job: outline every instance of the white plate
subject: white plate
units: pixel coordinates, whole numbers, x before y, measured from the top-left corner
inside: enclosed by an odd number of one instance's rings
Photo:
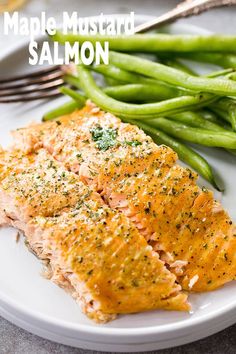
[[[26,248],[22,239],[19,243],[15,242],[16,231],[11,229],[1,229],[0,237],[0,314],[7,319],[27,330],[48,339],[78,347],[95,350],[119,352],[145,351],[164,348],[179,345],[199,339],[221,330],[234,323],[236,319],[236,286],[235,282],[228,285],[217,291],[190,296],[190,300],[193,306],[193,310],[191,314],[175,312],[155,311],[131,315],[121,316],[116,320],[105,325],[97,325],[90,321],[81,312],[78,305],[65,292],[49,281],[40,276],[41,267],[40,263]],[[0,143],[5,146],[10,142],[10,130],[23,126],[33,120],[40,120],[44,112],[60,103],[64,98],[45,103],[35,102],[30,104],[0,105]],[[223,196],[223,203],[236,221],[235,201],[236,189],[235,179],[236,175],[235,158],[221,151],[201,149],[208,158],[218,173],[222,175],[225,182],[226,190]],[[22,73],[30,69],[27,64],[28,58],[27,44],[12,49],[0,59],[0,75]],[[176,33],[206,33],[204,30],[190,26],[173,25],[170,30]],[[142,16],[137,19],[139,23],[145,21],[147,17]]]

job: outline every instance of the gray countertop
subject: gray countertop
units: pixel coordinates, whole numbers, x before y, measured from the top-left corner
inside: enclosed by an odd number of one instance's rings
[[[41,338],[31,334],[9,323],[9,322],[1,318],[0,323],[0,353],[3,354],[89,354],[102,353],[98,352],[78,349],[58,344]],[[163,354],[216,354],[236,354],[236,325],[235,325],[217,334],[196,342],[175,348],[162,350],[154,352],[150,352],[150,354],[154,353]]]
[[[133,11],[137,14],[158,15],[173,7],[179,1],[171,0],[99,0],[87,0],[86,2],[82,0],[69,0],[65,1],[53,0],[41,0],[39,1],[31,0],[23,11],[28,14],[37,15],[37,11],[46,10],[49,15],[59,16],[63,10],[71,11],[74,10],[79,11],[80,16],[97,15],[102,12],[107,13],[124,13]],[[69,354],[80,353],[84,354],[93,352],[72,348],[48,341],[31,334],[0,318],[0,354],[50,354],[54,353]],[[217,334],[191,344],[175,348],[158,351],[158,353],[169,354],[191,353],[192,354],[204,353],[211,354],[236,354],[236,325],[235,325]],[[194,18],[189,18],[181,21],[184,23],[188,23],[197,25],[219,33],[236,33],[236,7],[231,8],[217,9]],[[14,38],[9,38],[8,44],[14,43]],[[0,44],[3,37],[0,29]],[[0,16],[0,25],[3,22]]]

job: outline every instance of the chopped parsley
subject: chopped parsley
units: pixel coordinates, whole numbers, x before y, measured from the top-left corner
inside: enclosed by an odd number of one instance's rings
[[[138,146],[142,144],[141,142],[137,140],[132,140],[134,141],[125,141],[125,144],[130,146],[134,147]]]
[[[202,191],[205,193],[209,192],[208,191],[204,185],[202,188]]]
[[[83,261],[83,257],[82,256],[78,256],[77,259],[78,263],[82,263]]]
[[[116,142],[117,134],[117,129],[107,128],[103,128],[100,126],[98,126],[89,130],[92,136],[92,140],[95,141],[98,149],[101,150],[105,151],[112,147],[116,145],[117,141]]]
[[[149,203],[148,201],[147,206],[144,210],[146,214],[150,213],[151,205],[150,201]]]

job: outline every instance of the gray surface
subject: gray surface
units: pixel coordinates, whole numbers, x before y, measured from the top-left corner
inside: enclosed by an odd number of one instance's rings
[[[70,11],[74,10],[79,11],[80,16],[87,15],[96,15],[101,12],[108,13],[125,13],[130,11],[134,11],[138,14],[144,14],[159,15],[174,6],[178,1],[163,0],[159,1],[149,0],[103,0],[95,1],[67,0],[62,2],[58,0],[40,0],[35,7],[31,1],[25,10],[27,14],[37,15],[37,10],[47,10],[49,15],[53,14],[56,18],[64,10]],[[89,353],[97,353],[68,347],[45,340],[31,334],[11,324],[5,320],[0,318],[0,354],[47,354],[56,353],[60,354]],[[191,353],[192,354],[204,353],[211,354],[236,354],[236,325],[235,325],[215,335],[194,343],[172,349],[158,351],[158,353],[169,354]],[[194,18],[182,20],[182,23],[188,23],[198,25],[219,33],[236,33],[236,7],[232,8],[226,8],[219,10],[217,9]],[[9,38],[9,43],[13,43],[15,38]],[[0,33],[0,43],[2,34]],[[44,6],[42,9],[39,4]]]
[[[48,341],[31,334],[2,319],[0,322],[0,353],[3,354],[73,354],[89,354],[102,353],[98,352],[73,348]],[[191,344],[170,349],[162,350],[149,353],[168,354],[199,354],[197,353],[206,354],[236,354],[236,325],[235,325],[215,335]]]

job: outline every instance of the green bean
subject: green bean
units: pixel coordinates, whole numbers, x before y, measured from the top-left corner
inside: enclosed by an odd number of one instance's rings
[[[217,124],[223,126],[225,122],[220,119],[219,118],[216,114],[208,109],[203,109],[197,112],[205,119],[209,121]],[[230,129],[228,130],[231,130],[230,125],[229,127]]]
[[[221,119],[220,115],[219,114],[217,109],[215,113],[211,107],[211,109],[207,107],[199,111],[199,112],[204,118],[205,119],[212,122],[217,124],[223,127],[227,130],[232,131],[232,127],[230,125],[225,119]],[[226,114],[225,111],[224,114]]]
[[[220,66],[224,68],[236,68],[236,55],[227,53],[222,54],[218,53],[197,52],[195,53],[183,53],[179,52],[176,56],[187,59],[199,62],[214,64]],[[229,50],[230,53],[233,50]]]
[[[63,94],[68,95],[76,101],[79,106],[80,104],[80,107],[82,107],[84,106],[86,101],[86,97],[83,95],[67,87],[64,86],[60,88],[60,90]]]
[[[122,81],[124,83],[130,83],[150,85],[155,85],[158,89],[163,91],[163,97],[168,98],[184,95],[182,94],[189,94],[191,95],[195,93],[193,92],[187,92],[178,88],[169,86],[165,83],[152,79],[143,76],[138,74],[132,73],[126,70],[123,70],[115,66],[111,65],[106,65],[100,64],[102,65],[95,65],[87,68],[104,75],[114,79]]]
[[[191,69],[185,64],[184,64],[178,60],[176,53],[160,53],[159,56],[161,60],[161,63],[183,71],[191,75],[195,76],[199,76],[196,72]],[[216,78],[218,77],[225,76],[229,79],[230,78],[230,74],[234,74],[235,70],[235,68],[231,68],[227,67],[227,68],[219,70],[217,70],[201,76],[211,78]],[[180,53],[180,55],[179,53],[180,59],[188,59],[187,55],[192,53]],[[198,52],[194,54],[197,56]],[[187,58],[185,58],[185,54],[186,54]],[[209,54],[213,56],[215,55],[213,54]]]
[[[119,86],[123,84],[125,83],[121,81],[119,81],[118,80],[108,77],[104,77],[105,84],[109,86]]]
[[[47,121],[52,120],[58,117],[71,113],[76,109],[78,108],[82,108],[80,102],[73,100],[68,102],[67,102],[60,106],[44,114],[43,118],[42,119],[43,121]]]
[[[222,111],[226,110],[227,114],[224,112],[221,113],[221,117],[222,117],[232,125],[233,130],[236,130],[236,103],[233,99],[227,98],[223,98],[218,101],[210,105],[210,107],[212,106],[221,111]],[[205,76],[209,78],[213,78],[221,76],[225,76],[235,70],[233,69],[226,69],[224,70],[216,71],[206,75]],[[200,123],[202,122],[198,121],[200,125]],[[172,62],[175,64],[175,61]],[[204,123],[204,119],[203,122],[201,123]],[[195,121],[196,123],[196,118]]]
[[[103,75],[106,77],[116,80],[120,82],[119,86],[126,83],[131,84],[131,83],[149,85],[154,85],[158,88],[163,91],[163,95],[167,97],[174,97],[179,95],[183,95],[183,91],[180,93],[178,89],[156,80],[147,78],[141,75],[129,72],[130,71],[123,70],[115,66],[109,65],[105,65],[101,64],[99,65],[89,66],[86,68],[95,72]],[[77,87],[78,87],[79,83],[76,83],[77,78],[73,75],[69,74],[65,76],[65,81]]]
[[[164,144],[170,147],[177,153],[179,157],[182,161],[190,166],[196,171],[204,178],[208,181],[218,190],[221,190],[217,185],[211,168],[207,161],[200,155],[192,149],[179,141],[169,136],[165,133],[158,129],[151,127],[148,125],[139,121],[138,122],[134,121],[128,121],[133,124],[136,124],[142,129],[149,135],[150,135],[157,144]]]
[[[186,125],[207,130],[220,132],[220,131],[224,132],[228,130],[224,129],[225,128],[217,124],[207,120],[200,115],[199,113],[190,111],[186,111],[169,117],[174,120],[185,124]]]
[[[107,65],[102,64],[98,65],[88,66],[87,68],[105,76],[118,80],[119,80],[124,83],[130,83],[149,84],[156,83],[156,80],[150,79],[138,74],[132,73],[126,70],[123,70],[113,65]]]
[[[194,95],[196,92],[192,90],[181,89],[169,85],[163,82],[158,81],[155,79],[151,79],[139,74],[133,73],[123,69],[121,69],[113,65],[107,65],[99,64],[101,65],[96,65],[88,67],[89,69],[94,71],[107,77],[109,77],[118,81],[118,79],[121,83],[132,83],[154,85],[158,87],[163,90],[163,96],[166,92],[166,97],[172,97],[184,95],[188,94],[189,95]],[[225,75],[231,73],[235,69],[227,69],[223,70],[219,70],[203,76],[210,78],[213,78]]]
[[[103,91],[109,96],[115,99],[119,100],[123,102],[142,102],[140,103],[149,102],[154,102],[163,100],[168,99],[160,88],[157,86],[142,84],[130,84],[126,85],[120,85],[109,87],[104,88]],[[232,120],[230,114],[225,112],[224,116],[227,116],[227,120],[233,124],[233,120],[235,111],[236,102],[229,99],[223,102],[224,98],[219,101],[211,104],[209,107],[216,107],[221,110],[224,108],[231,112],[232,116]],[[201,122],[199,119],[198,122],[199,124],[203,123],[204,125],[205,120],[200,116]]]
[[[232,68],[228,68],[223,70],[218,70],[210,73],[206,75],[203,76],[210,78],[214,78],[228,75],[229,74],[233,73],[236,70]],[[229,77],[227,76],[227,80]]]
[[[119,100],[126,102],[135,102],[142,101],[140,102],[151,101],[155,101],[165,99],[165,96],[163,95],[163,91],[160,91],[159,86],[133,84],[129,85],[124,85],[106,88],[103,90],[107,95]],[[194,127],[198,126],[210,130],[214,130],[210,123],[208,123],[202,118],[193,113],[190,112],[187,118],[187,113],[183,113],[176,117],[180,120],[182,117],[182,122],[191,125],[194,123]],[[79,78],[69,75],[65,77],[66,82],[68,82],[72,84],[78,88],[80,88],[80,85],[78,79]],[[189,116],[192,115],[192,117]]]
[[[227,98],[223,98],[211,105],[210,106],[214,105],[214,108],[219,110],[221,112],[221,117],[230,123],[234,131],[236,131],[236,103],[233,99]],[[227,69],[210,73],[206,75],[206,77],[211,78],[217,77],[228,74],[234,70],[231,68]],[[224,112],[221,111],[226,111],[227,113],[226,115]]]
[[[234,81],[236,81],[236,73],[234,72],[228,75],[228,79],[230,79]]]
[[[65,76],[64,74],[64,78],[63,76],[65,82],[69,84],[71,86],[78,88],[80,91],[79,80],[78,82],[78,77],[77,77],[74,75],[70,74],[66,74]]]
[[[226,98],[221,98],[221,99],[215,102],[209,106],[214,112],[218,112],[219,115],[225,120],[231,124],[233,130],[236,131],[236,101],[232,100],[234,99]]]
[[[213,122],[204,118],[200,113],[188,111],[189,112],[183,112],[176,115],[169,117],[172,119],[193,127],[199,128],[207,130],[219,132],[223,132],[227,131],[227,128],[219,124],[219,121],[216,117],[216,121]],[[231,154],[236,155],[236,150],[234,149],[225,149]]]
[[[45,121],[51,120],[64,115],[68,114],[72,112],[76,109],[81,108],[85,105],[86,99],[83,95],[76,92],[66,87],[61,87],[60,90],[63,94],[72,96],[73,100],[65,103],[58,107],[48,112],[43,116],[42,120]]]
[[[222,147],[228,149],[236,149],[236,134],[232,132],[224,131],[226,132],[219,132],[206,130],[198,128],[193,128],[178,122],[172,121],[171,122],[165,118],[159,118],[152,120],[148,120],[148,124],[162,130],[163,131],[174,137],[179,138],[184,140],[202,145],[216,147]]]
[[[223,96],[228,96],[226,95],[235,96],[236,94],[236,82],[230,80],[224,79],[211,78],[199,77],[195,77],[173,68],[168,67],[162,64],[157,63],[144,59],[120,53],[110,52],[110,62],[114,65],[118,66],[122,69],[127,69],[127,68],[131,71],[145,75],[168,83],[176,86],[180,86],[191,90],[207,92],[217,94]]]
[[[171,92],[171,88],[166,90],[165,89],[165,85],[157,84],[158,85],[142,84],[138,84],[118,85],[104,88],[103,91],[109,96],[121,101],[126,102],[145,102],[158,101],[168,99]],[[66,82],[79,89],[81,88],[80,83],[77,77],[70,74],[64,77],[65,82]],[[173,93],[171,97],[175,97],[175,94]],[[172,90],[175,91],[175,89]]]
[[[231,123],[233,130],[236,130],[236,102],[233,100],[229,98],[224,98],[214,103],[214,107],[217,109],[225,111],[229,114],[228,115],[222,114],[220,115],[229,122]],[[234,69],[224,69],[226,70],[217,71],[206,75],[206,77],[211,78],[217,77],[228,74]]]
[[[210,106],[212,107],[208,107],[211,111],[211,112],[216,114],[216,115],[222,119],[222,123],[224,124],[226,122],[230,123],[229,116],[227,112],[221,109],[217,108],[212,105]],[[232,126],[231,129],[232,131]]]
[[[196,74],[193,70],[186,65],[181,62],[177,59],[173,59],[167,58],[169,59],[165,59],[161,60],[161,64],[162,63],[165,65],[172,67],[176,69],[181,70],[184,72],[193,76],[197,75]]]
[[[104,88],[103,91],[109,96],[115,99],[125,102],[148,102],[159,101],[164,100],[169,98],[169,95],[166,95],[166,92],[162,90],[159,86],[142,84],[126,84],[128,85],[123,85],[108,87]]]
[[[133,83],[141,85],[151,85],[156,87],[152,90],[151,87],[148,89],[143,87],[143,91],[141,86],[137,86],[123,87],[122,89],[121,85],[115,85],[121,87],[115,89],[108,88],[106,93],[110,96],[125,102],[132,102],[143,101],[150,102],[154,100],[158,100],[172,98],[178,96],[182,96],[187,94],[192,95],[196,94],[196,92],[189,90],[182,90],[179,88],[169,86],[164,83],[158,81],[153,79],[150,79],[138,74],[132,73],[111,65],[99,65],[90,67],[88,67],[92,70],[96,72],[104,75],[109,78],[123,81],[123,83]],[[209,75],[216,77],[233,71],[230,69],[218,71],[210,74]],[[149,98],[146,97],[146,91],[150,92]],[[73,84],[73,79],[66,82]],[[142,96],[138,99],[138,95]],[[142,100],[141,97],[146,98]]]
[[[113,50],[129,52],[139,52],[154,53],[163,51],[180,52],[197,52],[201,51],[216,52],[229,52],[236,51],[236,36],[216,35],[188,35],[152,34],[142,34],[113,36],[101,35],[87,35],[73,34],[71,33],[67,34],[57,31],[54,35],[50,36],[52,40],[56,41],[62,44],[69,42],[72,44],[76,42],[82,43],[89,41],[94,45],[99,41],[102,45],[106,42],[109,42],[109,48]]]
[[[171,99],[163,101],[156,103],[151,103],[139,105],[140,104],[130,104],[121,102],[114,99],[106,95],[96,84],[91,74],[88,70],[83,67],[79,67],[79,78],[80,85],[84,91],[86,96],[88,97],[101,108],[105,110],[109,111],[117,115],[123,116],[136,119],[150,118],[165,114],[173,114],[178,113],[194,106],[205,105],[209,103],[212,99],[212,95],[204,94],[193,96],[184,96]]]
[[[191,74],[188,70],[192,71],[193,76],[197,75],[197,73],[181,62],[178,61],[178,59],[186,59],[191,61],[204,62],[204,58],[208,59],[208,55],[209,57],[209,61],[207,62],[211,63],[210,59],[211,61],[212,59],[212,63],[217,65],[221,63],[222,62],[222,58],[227,58],[227,54],[207,53],[175,53],[171,52],[173,53],[158,53],[158,56],[162,62],[167,64],[168,66],[168,62],[172,63],[173,61],[173,67],[184,71],[190,74]],[[215,78],[216,77],[225,76],[234,72],[235,68],[234,67],[230,67],[230,65],[226,65],[226,68],[223,70],[219,70],[212,72],[209,74],[203,75],[203,77]],[[216,60],[219,54],[219,58],[217,62],[213,62]],[[236,55],[235,57],[235,65],[236,63]],[[179,64],[175,64],[176,61]],[[223,66],[224,68],[223,64],[218,66]],[[199,61],[198,59],[197,61],[198,57],[199,55]],[[196,61],[195,59],[196,56]]]

